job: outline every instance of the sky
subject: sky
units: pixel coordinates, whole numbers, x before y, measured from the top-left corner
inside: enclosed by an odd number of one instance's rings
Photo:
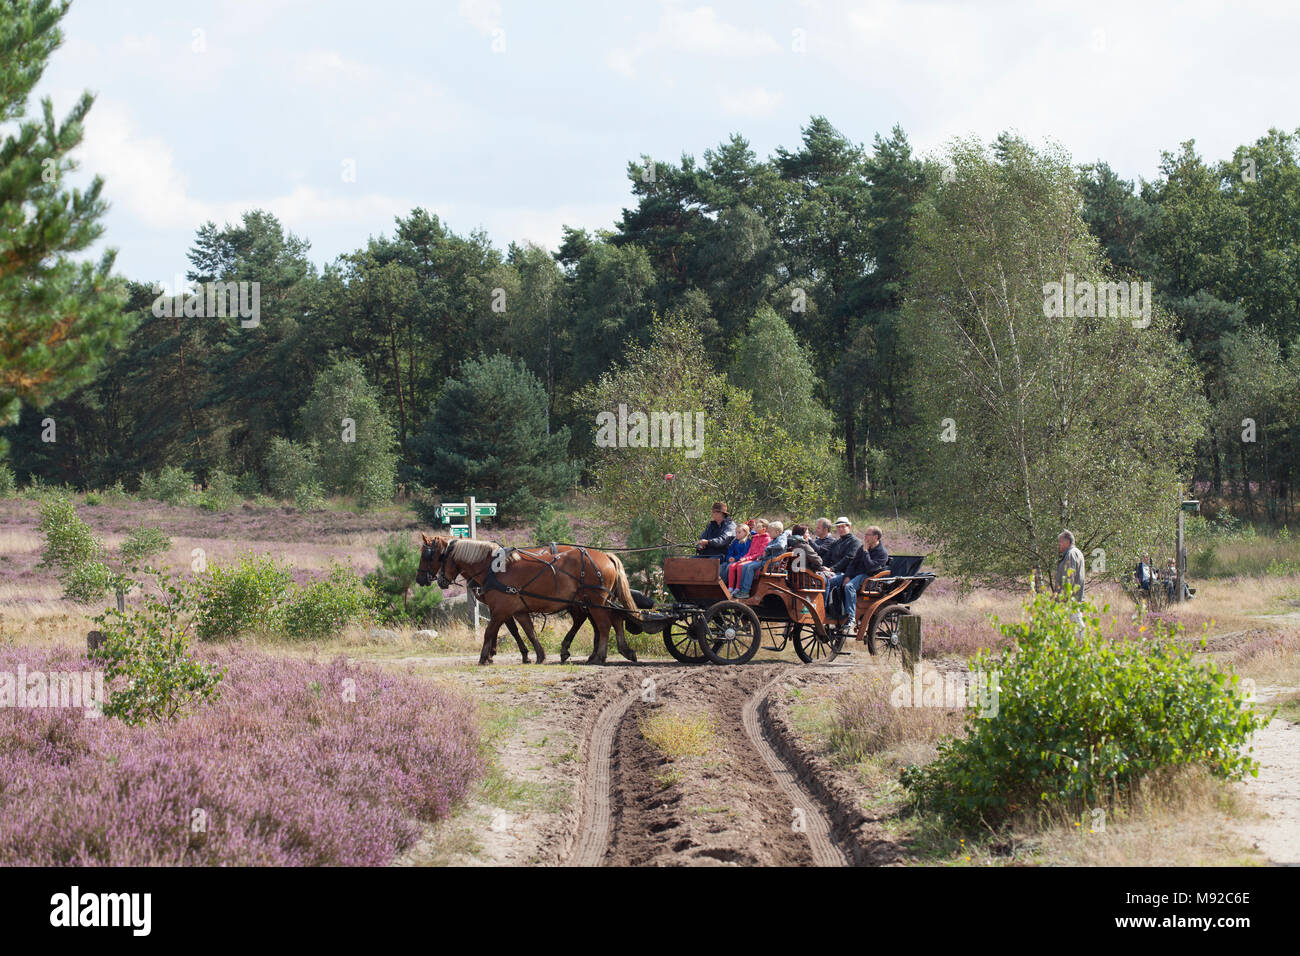
[[[77,156],[83,175],[100,174],[109,204],[103,245],[118,249],[117,271],[140,281],[167,281],[185,269],[195,230],[205,222],[237,222],[243,210],[266,208],[312,245],[311,258],[320,265],[393,231],[393,218],[426,207],[460,235],[481,228],[501,250],[511,241],[557,246],[563,225],[608,229],[631,201],[625,165],[643,155],[670,161],[704,152],[740,132],[763,158],[779,146],[794,148],[810,115],[824,115],[851,140],[866,144],[900,123],[918,153],[936,153],[954,137],[994,138],[1002,129],[1061,145],[1080,163],[1104,159],[1126,179],[1155,178],[1161,154],[1192,138],[1208,161],[1224,158],[1272,128],[1300,129],[1300,4],[1253,2],[935,2],[802,0],[698,3],[691,0],[533,0],[346,0],[75,0],[63,23],[65,43],[54,55],[36,94],[50,96],[60,117],[85,89],[97,94]]]

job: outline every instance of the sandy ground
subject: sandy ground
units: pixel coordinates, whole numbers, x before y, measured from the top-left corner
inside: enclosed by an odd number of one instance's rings
[[[1260,763],[1259,777],[1248,777],[1242,785],[1245,791],[1254,798],[1262,816],[1257,819],[1234,823],[1234,829],[1267,857],[1270,862],[1281,865],[1300,865],[1300,725],[1275,716],[1267,726],[1257,731],[1253,740],[1254,756]],[[1268,704],[1283,689],[1275,687],[1261,687],[1256,691],[1260,704]]]

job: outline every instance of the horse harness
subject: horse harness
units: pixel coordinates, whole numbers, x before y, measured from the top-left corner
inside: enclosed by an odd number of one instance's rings
[[[614,597],[612,589],[604,586],[603,575],[584,546],[574,546],[581,556],[578,575],[555,565],[560,553],[554,541],[549,546],[550,560],[544,560],[544,555],[535,554],[528,550],[513,547],[500,549],[488,565],[482,584],[473,580],[461,568],[460,575],[464,576],[476,599],[481,600],[483,592],[493,590],[500,591],[519,598],[527,613],[532,614],[556,612],[534,611],[527,602],[528,597],[590,609],[611,607],[622,609]],[[603,604],[593,604],[585,601],[560,599],[554,595],[545,595],[527,589],[549,569],[558,592],[558,575],[563,574],[577,582],[579,594],[590,589],[598,590],[608,600]],[[542,565],[535,574],[520,586],[509,585],[500,580],[494,566],[497,562],[497,557],[503,553],[506,559],[516,552],[525,560],[536,561]],[[439,575],[445,577],[445,564],[456,542],[452,540],[444,551],[438,565]],[[596,584],[586,584],[588,566],[596,578]]]

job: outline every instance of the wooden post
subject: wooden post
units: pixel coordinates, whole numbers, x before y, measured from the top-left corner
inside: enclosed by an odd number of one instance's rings
[[[899,631],[903,665],[905,670],[915,673],[920,668],[922,649],[922,624],[920,615],[908,612],[899,617]]]
[[[120,586],[116,588],[116,601],[118,612],[124,612],[125,608],[125,601],[124,590]]]
[[[467,585],[467,600],[471,603],[472,625],[475,636],[478,637],[480,624],[478,601],[472,590]],[[476,502],[474,496],[470,495],[468,499],[468,521],[471,540],[477,540],[475,509]]]
[[[1182,499],[1180,494],[1180,505],[1179,509],[1175,561],[1175,601],[1181,603],[1183,599],[1183,584],[1185,572],[1185,561],[1186,555],[1184,543],[1184,511],[1181,504]]]
[[[1183,602],[1183,592],[1186,558],[1184,535],[1185,531],[1184,518],[1184,496],[1181,481],[1178,485],[1178,518],[1176,538],[1175,565],[1174,602],[1179,603]]]
[[[103,636],[101,631],[97,630],[90,630],[87,635],[87,645],[88,651],[93,651],[100,647],[103,642]]]

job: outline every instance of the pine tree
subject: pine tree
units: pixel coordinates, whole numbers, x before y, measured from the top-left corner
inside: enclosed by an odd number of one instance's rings
[[[9,124],[0,146],[0,425],[15,422],[22,402],[39,407],[91,380],[107,349],[121,340],[133,320],[123,312],[123,295],[110,275],[115,253],[108,250],[97,262],[75,262],[70,256],[89,247],[104,231],[98,221],[106,209],[98,176],[84,191],[64,187],[62,177],[76,166],[69,154],[83,139],[82,123],[94,100],[87,92],[59,125],[49,98],[42,99],[40,120],[26,118],[29,96],[63,37],[58,25],[69,4],[50,0],[0,0],[0,124]]]
[[[568,458],[569,428],[561,427],[547,434],[546,393],[543,384],[521,363],[499,354],[464,362],[456,377],[446,381],[424,432],[414,444],[417,472],[423,484],[457,500],[468,494],[499,503],[500,518],[534,517],[543,500],[561,495],[571,487],[575,476],[574,464]]]

